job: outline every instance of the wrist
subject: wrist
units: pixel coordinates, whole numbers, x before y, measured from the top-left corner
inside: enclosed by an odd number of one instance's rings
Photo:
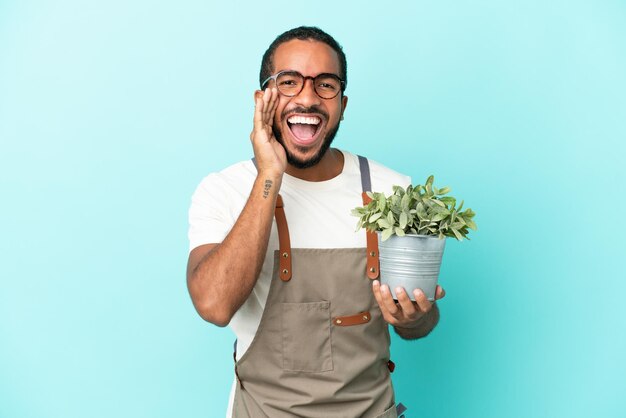
[[[423,324],[430,313],[430,311],[426,313],[425,313],[414,321],[410,323],[405,326],[396,326],[396,328],[409,331],[419,327]]]
[[[406,326],[396,326],[396,328],[407,330],[412,330],[426,326],[425,323],[435,321],[439,318],[439,311],[436,302],[434,302],[431,308],[417,319]]]
[[[268,172],[259,172],[255,181],[256,185],[255,188],[263,199],[274,201],[279,192],[281,185],[282,179],[282,175],[278,175],[274,173]]]
[[[282,180],[284,172],[274,169],[268,169],[258,168],[257,180],[263,181],[269,180],[275,183],[280,183]]]

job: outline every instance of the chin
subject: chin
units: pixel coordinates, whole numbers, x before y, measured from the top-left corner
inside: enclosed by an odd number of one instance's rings
[[[322,159],[330,147],[334,139],[339,128],[339,121],[334,128],[324,133],[324,130],[320,125],[310,141],[311,145],[305,145],[308,141],[299,140],[291,131],[290,127],[282,128],[288,130],[287,136],[289,137],[286,142],[281,129],[276,129],[276,126],[273,127],[273,132],[276,139],[285,149],[288,163],[295,168],[304,169],[312,167],[318,164]]]

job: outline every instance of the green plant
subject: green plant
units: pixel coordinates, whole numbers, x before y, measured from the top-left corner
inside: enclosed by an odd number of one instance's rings
[[[430,235],[437,236],[441,239],[445,237],[453,237],[460,241],[467,237],[468,229],[477,230],[476,223],[471,219],[476,215],[470,208],[462,211],[463,201],[456,208],[456,198],[449,196],[444,196],[451,191],[449,187],[438,189],[433,186],[434,176],[430,175],[426,181],[425,185],[408,186],[406,190],[399,186],[393,186],[393,194],[387,197],[382,193],[366,192],[372,201],[366,205],[352,210],[352,215],[359,217],[356,229],[365,228],[371,231],[382,231],[382,241],[387,239],[394,234],[401,236],[408,234]]]

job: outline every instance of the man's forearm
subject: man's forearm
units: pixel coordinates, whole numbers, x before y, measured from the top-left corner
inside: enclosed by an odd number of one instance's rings
[[[206,320],[220,326],[226,326],[234,314],[249,296],[255,284],[263,264],[268,244],[274,212],[275,204],[282,176],[264,175],[260,173],[256,179],[247,202],[233,227],[222,243],[214,247],[194,265],[190,256],[190,268],[188,272],[188,288],[194,304],[199,314]]]
[[[397,334],[404,339],[416,339],[421,338],[429,334],[437,324],[440,316],[438,307],[435,302],[432,307],[418,322],[415,327],[409,328],[394,327]]]

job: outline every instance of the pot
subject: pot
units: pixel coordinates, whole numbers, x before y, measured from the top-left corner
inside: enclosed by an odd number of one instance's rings
[[[415,299],[412,293],[414,289],[421,289],[430,301],[435,301],[435,292],[443,254],[445,246],[445,239],[440,239],[436,236],[408,234],[402,237],[394,235],[383,242],[380,231],[378,235],[381,284],[388,284],[393,297],[396,301],[395,287],[403,287],[412,301]]]

